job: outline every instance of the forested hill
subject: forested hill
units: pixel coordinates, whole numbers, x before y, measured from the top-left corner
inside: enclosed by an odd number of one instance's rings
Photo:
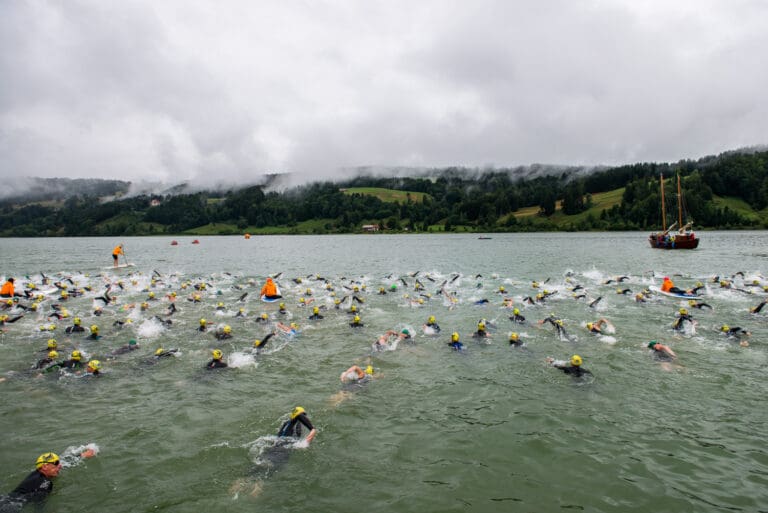
[[[0,200],[0,236],[150,235],[154,234],[319,233],[354,233],[363,231],[363,225],[374,225],[383,232],[475,231],[638,230],[658,229],[661,223],[659,175],[672,178],[680,174],[686,209],[698,229],[768,228],[768,151],[730,153],[671,164],[645,163],[600,169],[584,175],[575,168],[564,168],[560,174],[521,178],[512,170],[483,171],[452,168],[435,171],[428,176],[386,178],[362,175],[342,182],[319,182],[281,191],[270,190],[269,186],[252,186],[236,190],[156,195],[141,195],[113,199],[128,190],[128,182],[92,180],[68,181],[78,193],[43,199]],[[675,198],[674,180],[666,180],[666,197]]]

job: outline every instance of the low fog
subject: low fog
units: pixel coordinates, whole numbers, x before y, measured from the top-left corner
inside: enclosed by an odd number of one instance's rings
[[[605,1],[585,3],[564,1],[278,2],[138,1],[134,2],[53,1],[0,1],[0,175],[10,189],[24,187],[24,177],[110,178],[140,183],[172,184],[183,182],[198,188],[262,183],[266,174],[282,174],[290,183],[349,176],[360,169],[426,169],[453,166],[476,168],[525,166],[536,163],[569,166],[612,165],[645,161],[677,161],[765,143],[768,132],[768,72],[763,57],[768,46],[768,5],[757,1]]]

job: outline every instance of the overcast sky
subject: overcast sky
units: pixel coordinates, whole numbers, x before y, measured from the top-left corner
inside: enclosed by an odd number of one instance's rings
[[[225,1],[168,0],[84,1],[1,0],[0,5],[0,176],[6,181],[25,176],[214,181],[252,181],[266,172],[297,172],[314,176],[349,173],[353,166],[515,166],[535,163],[593,165],[695,158],[732,149],[768,143],[768,2],[763,0],[505,1],[452,0]]]

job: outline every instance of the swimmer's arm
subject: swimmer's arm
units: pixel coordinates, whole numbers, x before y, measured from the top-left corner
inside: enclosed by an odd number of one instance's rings
[[[316,436],[317,430],[313,428],[309,433],[305,439],[308,444],[311,443],[311,442],[314,438]]]

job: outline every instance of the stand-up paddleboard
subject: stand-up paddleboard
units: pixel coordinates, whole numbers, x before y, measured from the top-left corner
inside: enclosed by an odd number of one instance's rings
[[[669,297],[673,297],[685,299],[694,299],[702,296],[696,294],[678,293],[662,291],[659,287],[652,286],[648,288],[655,293],[664,295]]]
[[[272,298],[268,298],[264,295],[260,296],[261,301],[269,303],[271,303],[282,300],[284,298],[280,297]],[[276,291],[278,296],[281,296],[281,292],[279,286],[278,287],[276,283]]]
[[[135,267],[135,264],[131,263],[122,263],[124,264],[120,264],[117,266],[111,266],[103,267],[104,270],[115,269],[119,269]]]

